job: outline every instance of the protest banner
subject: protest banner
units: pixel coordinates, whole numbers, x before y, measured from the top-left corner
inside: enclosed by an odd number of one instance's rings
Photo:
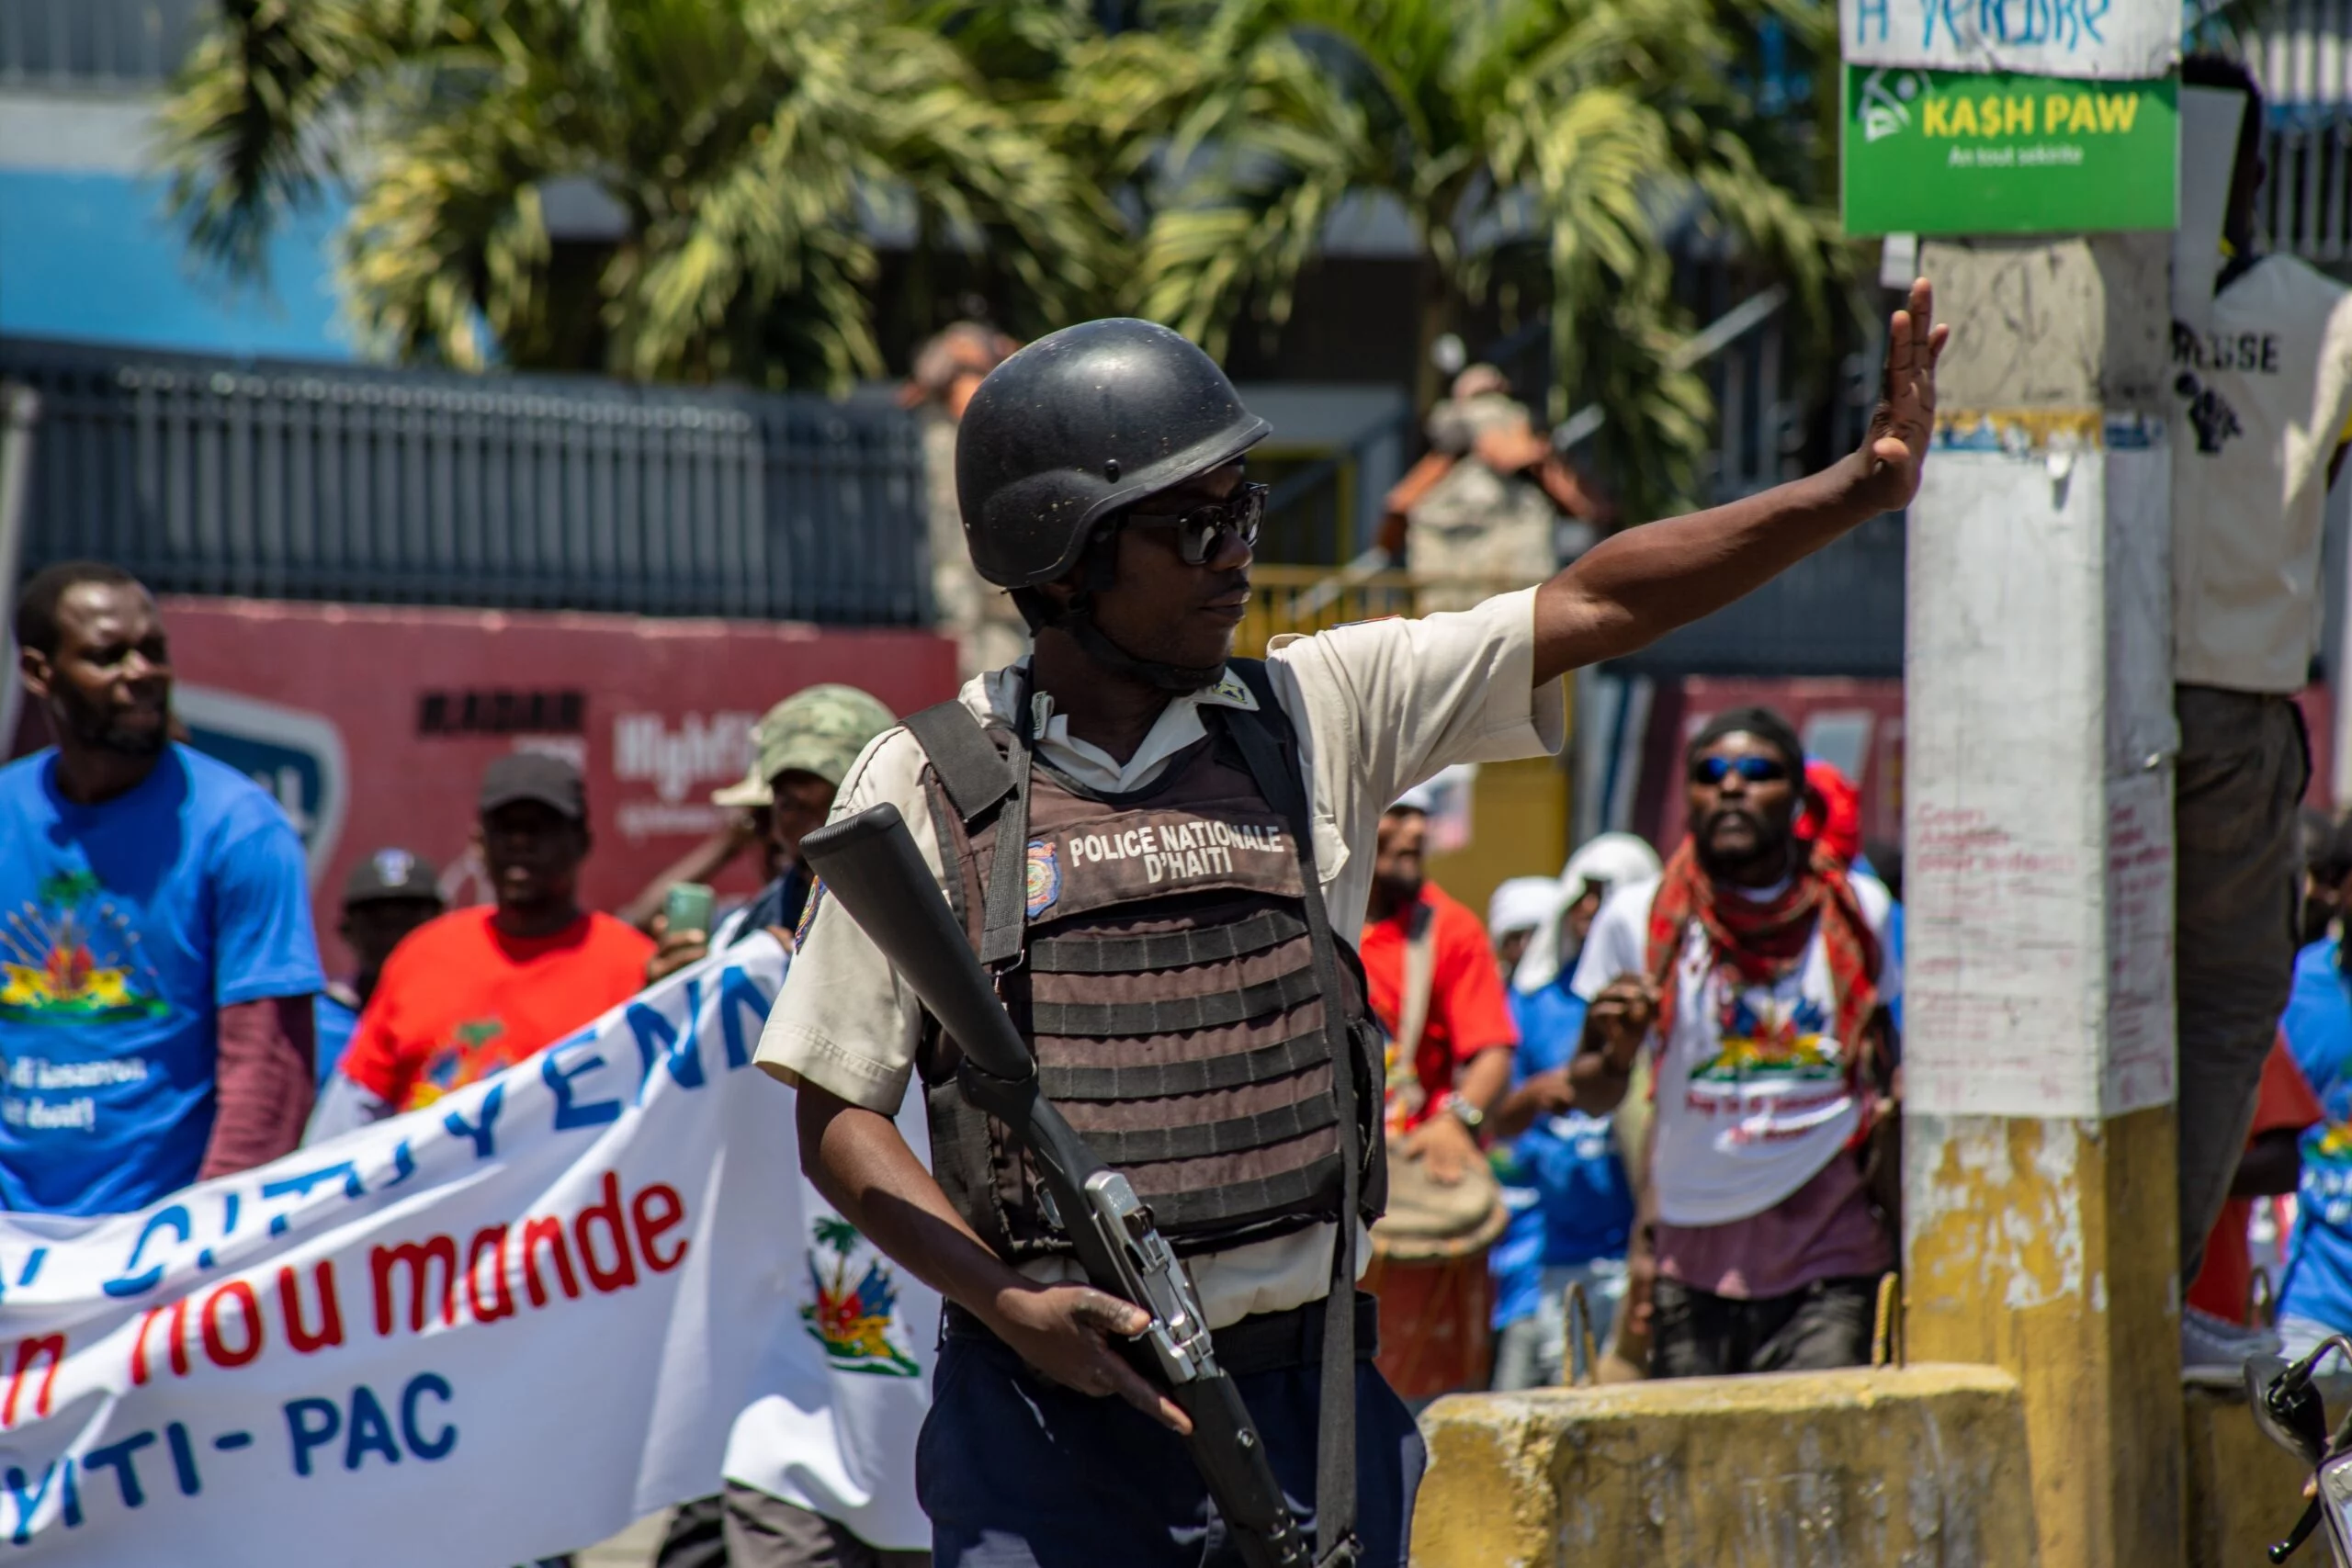
[[[130,1214],[93,1219],[0,1216],[0,1539],[28,1562],[189,1568],[411,1568],[424,1562],[494,1568],[591,1544],[664,1506],[718,1490],[722,1472],[842,1518],[876,1546],[927,1547],[928,1529],[912,1497],[911,1456],[925,1405],[938,1300],[877,1256],[799,1175],[791,1093],[749,1066],[786,959],[763,934],[673,976],[531,1059],[418,1110]],[[901,1121],[918,1153],[927,1150],[919,1095]]]

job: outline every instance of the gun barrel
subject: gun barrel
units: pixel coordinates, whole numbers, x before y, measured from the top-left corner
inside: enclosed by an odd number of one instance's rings
[[[885,802],[818,829],[803,840],[802,857],[823,881],[826,894],[842,904],[976,1066],[999,1078],[1017,1080],[1030,1077],[1033,1060],[1001,1003],[894,805]]]

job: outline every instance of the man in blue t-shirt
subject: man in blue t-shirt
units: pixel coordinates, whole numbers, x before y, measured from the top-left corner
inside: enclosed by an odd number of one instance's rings
[[[1506,1391],[1560,1383],[1567,1366],[1566,1293],[1570,1283],[1580,1287],[1589,1308],[1596,1348],[1608,1344],[1615,1305],[1623,1293],[1626,1251],[1635,1208],[1610,1116],[1578,1109],[1567,1066],[1577,1051],[1588,1004],[1569,988],[1577,954],[1599,903],[1573,864],[1556,893],[1563,908],[1554,939],[1566,962],[1554,962],[1551,976],[1532,990],[1512,987],[1508,1001],[1521,1042],[1513,1060],[1512,1087],[1493,1117],[1499,1139],[1491,1156],[1510,1216],[1505,1232],[1488,1255],[1496,1289],[1493,1323],[1497,1335],[1494,1388]]]
[[[313,1095],[311,995],[322,988],[300,840],[277,803],[243,775],[169,739],[171,671],[164,626],[152,595],[126,571],[97,562],[64,562],[38,573],[20,595],[15,621],[23,684],[49,718],[58,744],[0,770],[0,1204],[8,1210],[86,1214],[132,1211],[194,1181],[265,1163],[297,1147]]]
[[[331,981],[316,998],[316,1080],[322,1094],[350,1043],[363,1010],[390,955],[407,934],[444,912],[445,905],[432,863],[408,850],[389,846],[373,852],[354,866],[346,881],[338,931],[352,953],[356,967],[348,979]]]

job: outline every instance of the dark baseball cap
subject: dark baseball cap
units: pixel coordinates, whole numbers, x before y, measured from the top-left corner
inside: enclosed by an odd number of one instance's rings
[[[401,847],[385,847],[371,852],[354,866],[345,886],[344,904],[346,908],[367,903],[408,900],[441,901],[435,867],[426,859]]]
[[[526,801],[539,802],[574,821],[585,820],[584,782],[579,770],[563,758],[542,752],[517,752],[496,758],[485,771],[477,808],[483,817],[507,805]]]

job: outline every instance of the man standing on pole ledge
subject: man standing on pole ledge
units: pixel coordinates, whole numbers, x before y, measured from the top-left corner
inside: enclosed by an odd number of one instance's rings
[[[1340,1120],[1345,1070],[1360,1113],[1381,1103],[1368,1064],[1336,1060],[1323,1008],[1361,1009],[1361,985],[1322,988],[1331,932],[1362,927],[1379,816],[1403,790],[1451,763],[1542,755],[1564,739],[1559,678],[1717,609],[1916,490],[1933,423],[1935,360],[1943,340],[1924,280],[1892,320],[1886,390],[1864,448],[1826,472],[1699,514],[1625,531],[1547,582],[1458,614],[1368,623],[1283,643],[1265,664],[1229,660],[1265,491],[1243,482],[1242,456],[1269,432],[1202,352],[1168,330],[1135,320],[1086,322],[1016,353],[980,385],[958,434],[959,496],[975,567],[1013,595],[1036,633],[1035,653],[876,739],[844,781],[834,816],[894,803],[1034,1046],[1043,1088],[1102,1158],[1125,1171],[1191,1269],[1205,1318],[1302,1525],[1354,1519],[1352,1539],[1317,1540],[1322,1560],[1402,1565],[1423,1453],[1412,1419],[1370,1363],[1377,1335],[1358,1331],[1352,1387],[1322,1387],[1327,1298],[1341,1258],[1365,1259],[1359,1213],[1342,1215],[1346,1150],[1378,1146],[1377,1125]],[[916,1475],[942,1568],[1091,1562],[1147,1564],[1231,1562],[1238,1555],[1180,1439],[1188,1418],[1129,1359],[1147,1314],[1085,1283],[1022,1157],[957,1093],[952,1052],[869,938],[819,888],[757,1060],[795,1088],[803,1168],[844,1216],[951,1303]],[[891,1120],[920,1067],[931,1118],[931,1168],[912,1154]],[[1009,810],[1027,822],[1001,877],[995,826]],[[1317,1453],[1318,1422],[1333,1408],[1345,1458]],[[1278,791],[1260,784],[1269,736],[1280,738]],[[1317,1482],[1344,1467],[1357,1479],[1337,1496]]]
[[[2352,293],[2298,258],[2255,252],[2263,99],[2244,65],[2210,55],[2183,61],[2182,85],[2238,92],[2245,98],[2210,318],[2202,330],[2175,322],[2173,389],[2181,415],[2172,438],[2174,678],[2179,747],[2176,770],[2176,922],[2179,1260],[2185,1287],[2199,1274],[2205,1240],[2227,1201],[2255,1115],[2264,1066],[2290,990],[2300,916],[2298,806],[2309,777],[2308,740],[2293,695],[2308,683],[2321,633],[2321,559],[2325,499],[2352,431]]]

